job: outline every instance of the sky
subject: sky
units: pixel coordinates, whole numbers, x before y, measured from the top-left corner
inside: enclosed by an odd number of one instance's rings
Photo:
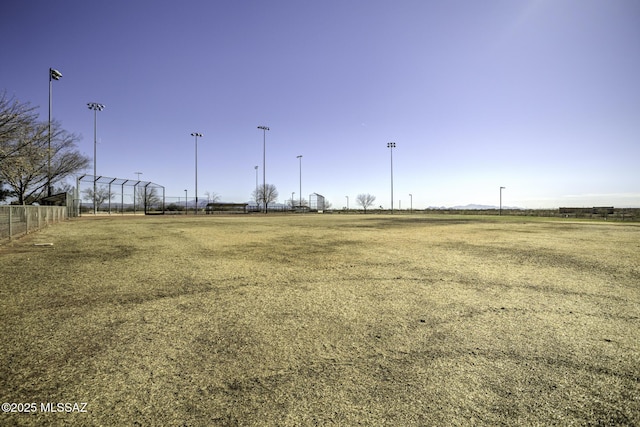
[[[225,202],[248,202],[256,184],[256,165],[260,185],[263,179],[263,125],[271,128],[266,133],[266,182],[277,186],[280,202],[303,194],[320,193],[337,209],[356,206],[356,196],[364,192],[376,196],[375,206],[391,207],[392,175],[394,208],[408,209],[473,204],[498,205],[501,186],[503,206],[542,208],[598,206],[640,207],[640,3],[636,0],[181,0],[39,1],[8,1],[0,15],[0,77],[7,94],[37,107],[43,121],[48,117],[49,67],[59,70],[64,77],[52,84],[52,115],[68,131],[82,136],[77,148],[92,160],[86,173],[93,174],[94,112],[86,108],[89,101],[106,105],[97,115],[97,175],[143,179],[164,186],[168,202],[195,193],[195,140],[191,132],[204,134],[197,142],[198,194],[215,193]],[[397,143],[392,152],[387,142]]]

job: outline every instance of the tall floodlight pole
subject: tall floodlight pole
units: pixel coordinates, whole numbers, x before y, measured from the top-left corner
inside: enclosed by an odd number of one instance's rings
[[[271,130],[266,126],[259,126],[256,128],[263,130],[263,192],[262,197],[263,195],[263,201],[265,209],[265,214],[267,213],[266,190],[266,131]]]
[[[299,160],[299,202],[299,206],[301,209],[302,205],[302,201],[301,178],[302,173],[301,170],[301,161],[303,156],[302,155],[298,155],[297,157]]]
[[[94,175],[93,179],[94,183],[93,188],[93,205],[94,215],[98,214],[97,213],[96,195],[97,169],[97,112],[102,111],[105,107],[104,105],[98,103],[92,102],[87,104],[88,108],[94,111]]]
[[[395,142],[390,142],[386,144],[389,149],[390,147],[391,161],[391,212],[393,215],[393,148],[397,147]]]
[[[59,80],[63,75],[57,70],[50,68],[49,71],[49,106],[48,129],[48,152],[47,187],[47,196],[51,196],[52,189],[51,188],[51,126],[52,104],[52,80]]]
[[[345,196],[347,200],[347,210],[349,210],[349,196]]]
[[[412,212],[412,194],[409,194],[410,198],[410,212]]]
[[[255,172],[255,182],[256,180],[255,189],[255,194],[256,202],[259,206],[258,196],[259,192],[258,191],[258,172],[259,166],[255,165],[257,166],[254,166]]]
[[[502,190],[506,188],[506,187],[501,186],[500,189],[500,201],[499,214],[501,217],[502,211]]]
[[[198,137],[202,137],[204,136],[200,133],[194,132],[190,135],[195,137],[195,204],[196,202],[195,209],[195,214],[197,214],[198,208],[198,189],[197,185],[198,179],[198,173],[197,166],[198,168],[197,151],[197,141]]]

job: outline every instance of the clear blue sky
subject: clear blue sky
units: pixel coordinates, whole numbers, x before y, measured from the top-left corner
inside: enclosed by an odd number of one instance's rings
[[[191,131],[205,134],[198,142],[198,193],[215,192],[225,201],[247,201],[255,185],[255,165],[262,183],[262,133],[256,126],[267,125],[267,182],[277,185],[281,201],[299,193],[299,164],[296,155],[302,155],[302,193],[306,199],[311,192],[323,193],[336,209],[344,207],[348,195],[353,208],[358,193],[374,193],[377,205],[390,206],[390,152],[386,142],[397,142],[393,154],[395,207],[408,208],[411,192],[414,208],[475,204],[498,205],[499,187],[504,185],[503,204],[531,208],[604,205],[640,207],[640,2],[636,0],[482,0],[307,0],[241,1],[237,0],[169,1],[8,1],[0,15],[0,78],[8,94],[38,106],[43,120],[47,118],[49,66],[61,71],[64,77],[53,86],[53,115],[65,129],[83,136],[79,149],[93,159],[93,114],[85,104],[96,101],[107,106],[98,116],[98,175],[140,178],[166,186],[166,196],[193,195],[195,184],[195,146]]]

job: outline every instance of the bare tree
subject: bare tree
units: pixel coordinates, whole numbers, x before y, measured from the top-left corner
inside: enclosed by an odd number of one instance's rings
[[[101,206],[104,202],[113,198],[114,194],[110,192],[108,186],[99,186],[101,187],[96,187],[95,198],[97,209],[99,210]],[[94,193],[93,188],[87,188],[81,192],[84,194],[84,199],[92,202],[94,199]]]
[[[6,198],[10,196],[11,192],[3,187],[3,183],[1,181],[0,184],[0,201],[4,201]]]
[[[158,193],[157,187],[147,185],[137,187],[136,197],[136,201],[138,206],[142,206],[145,212],[146,212],[151,208],[160,204],[162,199]]]
[[[146,196],[145,204],[145,208],[148,209],[154,206],[156,206],[156,207],[162,203],[162,199],[158,192],[158,191],[157,187],[153,187],[148,189]]]
[[[13,195],[17,197],[19,204],[24,204],[27,200],[36,201],[45,195],[49,174],[48,159],[49,145],[48,123],[34,123],[22,128],[17,134],[16,139],[8,141],[8,145],[14,148],[10,155],[2,159],[0,170],[0,180],[7,185]],[[52,122],[51,129],[51,167],[50,172],[51,182],[62,180],[74,173],[87,167],[89,163],[89,159],[78,152],[74,144],[80,139],[77,135],[66,132],[60,126],[58,122]]]
[[[72,193],[75,191],[75,187],[71,184],[68,182],[60,182],[58,185],[53,188],[53,192],[54,194],[61,193]]]
[[[220,197],[217,193],[209,191],[207,191],[203,194],[207,197],[207,203],[216,203],[220,201]]]
[[[291,208],[300,207],[307,207],[308,205],[308,201],[305,199],[304,198],[300,199],[295,199],[293,198],[288,200],[288,204]]]
[[[356,198],[356,200],[357,204],[363,207],[365,214],[366,212],[368,207],[372,206],[375,201],[376,197],[367,193],[368,194],[359,194]]]
[[[36,109],[27,103],[22,103],[14,99],[7,96],[6,91],[0,92],[0,169],[4,168],[3,160],[10,157],[18,152],[23,145],[28,143],[27,139],[21,137],[25,129],[33,126],[36,122],[37,118],[37,114],[33,111]]]
[[[267,212],[268,204],[273,202],[277,200],[278,194],[276,187],[272,184],[266,184],[263,186],[261,185],[256,189],[252,192],[252,197],[263,204],[266,214]]]

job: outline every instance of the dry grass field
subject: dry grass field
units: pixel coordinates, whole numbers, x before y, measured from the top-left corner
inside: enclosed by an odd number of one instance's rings
[[[56,225],[0,247],[0,401],[37,404],[35,414],[1,413],[0,425],[173,426],[336,426],[527,425],[640,425],[640,224],[496,217],[357,215],[332,215],[85,218]],[[86,412],[43,413],[41,403],[87,403]]]

